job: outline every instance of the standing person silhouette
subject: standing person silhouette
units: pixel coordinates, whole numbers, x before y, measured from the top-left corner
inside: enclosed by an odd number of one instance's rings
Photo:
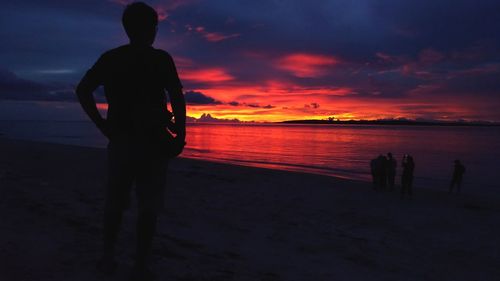
[[[377,171],[379,183],[379,188],[382,190],[386,190],[387,186],[387,158],[383,155],[379,155],[377,162]]]
[[[412,156],[406,154],[403,158],[402,165],[403,169],[402,176],[401,197],[403,200],[405,193],[408,193],[409,197],[412,198],[412,192],[414,173],[415,164]]]
[[[387,155],[387,178],[389,191],[393,191],[395,184],[395,180],[397,164],[396,160],[393,157],[392,153],[390,151]]]
[[[460,193],[463,175],[465,172],[465,167],[461,162],[460,160],[455,160],[454,163],[454,168],[452,180],[449,189],[449,193],[452,193],[453,190],[456,185],[457,191],[457,193]]]
[[[376,190],[378,189],[379,183],[377,167],[378,163],[378,158],[375,158],[370,161],[370,167],[372,178],[373,189]]]
[[[108,180],[104,216],[104,229],[103,254],[97,266],[100,271],[111,274],[116,270],[115,253],[115,245],[121,224],[123,212],[130,205],[130,193],[134,181],[138,208],[136,254],[132,279],[146,281],[154,278],[149,266],[152,242],[156,227],[158,212],[163,206],[163,199],[168,161],[168,157],[161,153],[166,132],[165,127],[172,117],[166,106],[166,90],[169,96],[175,120],[174,126],[169,127],[176,135],[172,142],[177,148],[176,155],[180,154],[184,146],[186,133],[185,127],[186,109],[182,88],[172,57],[166,52],[152,47],[157,32],[158,16],[155,10],[142,2],[136,2],[127,6],[123,12],[122,23],[130,40],[129,44],[105,52],[85,75],[77,87],[76,93],[85,112],[105,136],[109,139],[108,152]],[[99,114],[92,92],[103,85],[108,106],[106,120]]]

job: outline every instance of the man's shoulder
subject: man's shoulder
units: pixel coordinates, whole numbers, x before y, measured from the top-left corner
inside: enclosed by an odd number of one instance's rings
[[[129,54],[128,53],[133,49],[130,45],[124,45],[117,47],[104,52],[101,56],[102,57],[110,57]],[[151,53],[157,56],[167,59],[171,59],[171,55],[166,51],[162,49],[157,49],[152,47],[148,49],[152,52]]]
[[[163,60],[172,61],[172,56],[166,51],[162,49],[159,49],[153,48],[154,54],[159,57],[159,58]]]
[[[113,64],[116,60],[120,60],[120,57],[124,57],[123,56],[126,52],[126,45],[112,49],[108,50],[101,54],[97,61],[96,65],[100,65],[102,67],[106,65]]]
[[[111,58],[126,53],[128,50],[128,45],[123,45],[106,51],[101,55],[101,58]]]

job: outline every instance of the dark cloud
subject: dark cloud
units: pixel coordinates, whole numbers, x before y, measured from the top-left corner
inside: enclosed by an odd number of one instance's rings
[[[309,103],[311,104],[306,104],[305,103],[304,108],[311,108],[316,109],[320,107],[321,106],[317,103]]]
[[[216,100],[215,99],[200,92],[194,91],[186,91],[185,94],[186,103],[188,104],[195,105],[208,105],[213,104],[213,105],[217,104],[221,104],[221,102]]]
[[[254,103],[241,103],[236,101],[232,101],[232,102],[227,103],[228,105],[235,106],[245,106],[253,108],[257,108],[272,109],[277,107],[270,104],[264,106]]]
[[[35,82],[20,78],[12,72],[4,69],[0,69],[0,92],[2,96],[8,95],[12,95],[14,96],[25,93],[28,94],[33,94],[45,92],[49,90],[47,86],[40,83]]]
[[[237,105],[241,105],[253,108],[257,108],[272,109],[277,107],[270,104],[266,105],[262,105],[254,103],[240,103]]]
[[[21,78],[9,71],[4,69],[0,69],[0,99],[9,100],[25,100],[48,101],[76,101],[74,92],[70,87],[61,85],[53,85],[36,82]]]

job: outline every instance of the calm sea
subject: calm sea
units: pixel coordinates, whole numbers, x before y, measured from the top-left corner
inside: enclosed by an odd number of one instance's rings
[[[255,124],[188,124],[188,145],[182,156],[235,164],[323,174],[359,180],[369,180],[369,161],[380,154],[393,153],[399,164],[403,154],[411,154],[416,162],[416,175],[415,186],[446,189],[452,172],[453,160],[460,159],[467,167],[464,185],[485,188],[500,188],[498,181],[500,164],[500,127],[438,127],[414,126],[325,125]],[[24,121],[0,121],[0,133],[8,137],[98,147],[105,147],[106,141],[90,122]]]

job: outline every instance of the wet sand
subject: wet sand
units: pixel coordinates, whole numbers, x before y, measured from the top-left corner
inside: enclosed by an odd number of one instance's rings
[[[159,280],[460,280],[498,280],[500,273],[500,196],[480,196],[467,194],[466,186],[462,195],[448,195],[446,188],[431,190],[416,186],[413,200],[401,200],[397,192],[374,192],[370,184],[324,176],[230,165],[180,158],[171,162],[166,195],[166,208],[161,215],[159,229],[154,246],[154,268]],[[102,149],[4,139],[0,138],[0,280],[127,280],[134,248],[135,205],[127,212],[118,247],[120,265],[116,276],[110,279],[100,276],[93,267],[101,245],[102,217],[106,168],[106,152]]]

